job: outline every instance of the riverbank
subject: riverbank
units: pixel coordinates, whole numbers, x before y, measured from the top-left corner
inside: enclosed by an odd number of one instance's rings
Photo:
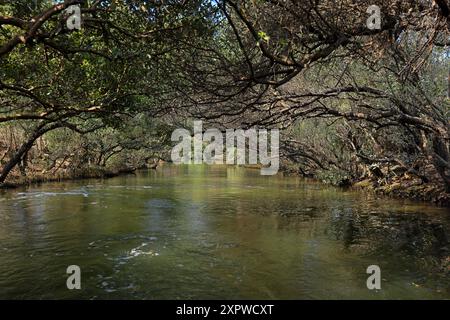
[[[25,176],[13,175],[5,182],[0,184],[0,189],[13,189],[34,184],[49,182],[57,182],[87,179],[105,179],[115,177],[126,174],[131,174],[135,172],[136,168],[125,168],[114,170],[107,169],[102,167],[92,167],[83,169],[67,171],[62,173],[51,174],[47,173],[35,173]]]
[[[446,192],[444,187],[431,182],[425,183],[419,179],[414,179],[401,178],[391,181],[386,181],[388,182],[366,179],[353,183],[351,187],[357,189],[367,190],[367,191],[386,196],[402,199],[406,199],[433,203],[442,206],[450,207],[450,193]]]
[[[350,188],[398,199],[405,199],[431,203],[440,206],[450,207],[450,193],[446,192],[444,185],[437,176],[429,182],[418,176],[404,172],[397,174],[378,176],[373,173],[366,177],[352,180],[347,177],[324,178],[323,176],[311,174],[306,176],[291,166],[284,166],[280,171],[288,175],[292,175],[301,176],[314,179],[323,183],[336,186],[342,188]]]

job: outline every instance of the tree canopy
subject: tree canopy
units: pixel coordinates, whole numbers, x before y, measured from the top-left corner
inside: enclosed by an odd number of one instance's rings
[[[25,175],[29,161],[37,171],[63,167],[62,163],[93,163],[104,167],[111,163],[132,162],[136,165],[153,157],[164,157],[170,144],[166,136],[174,127],[187,125],[190,120],[201,119],[223,127],[275,127],[283,129],[281,156],[301,174],[355,181],[374,176],[382,183],[396,178],[399,173],[413,175],[423,183],[434,181],[449,193],[450,189],[448,49],[450,28],[450,8],[448,0],[433,1],[351,0],[340,1],[278,0],[166,0],[101,0],[31,1],[20,0],[12,2],[1,1],[0,8],[0,132],[3,137],[0,182],[5,182],[17,168]],[[63,142],[50,138],[64,133],[73,144],[87,151],[77,159]],[[81,29],[70,28],[71,6],[80,7]],[[380,28],[368,28],[373,6],[380,8]]]

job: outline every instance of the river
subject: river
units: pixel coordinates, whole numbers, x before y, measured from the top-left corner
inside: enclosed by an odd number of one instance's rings
[[[296,177],[261,176],[259,170],[221,166],[164,166],[155,171],[151,170],[105,180],[87,180],[53,183],[2,192],[0,196],[0,299],[273,299],[450,299],[450,214],[448,209],[425,204],[383,198],[357,191],[345,191]],[[81,270],[82,290],[68,290],[66,285],[68,265],[78,265]],[[381,290],[368,290],[366,268],[377,264],[381,270]]]

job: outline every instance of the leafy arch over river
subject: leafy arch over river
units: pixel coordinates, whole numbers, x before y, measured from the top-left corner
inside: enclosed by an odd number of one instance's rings
[[[145,166],[156,166],[160,159],[168,160],[171,147],[170,134],[175,128],[190,127],[196,118],[222,129],[242,127],[279,128],[283,130],[281,152],[284,170],[342,185],[356,184],[394,195],[448,203],[450,184],[448,69],[449,1],[341,1],[337,8],[334,1],[286,1],[198,0],[182,1],[96,0],[34,1],[20,0],[0,3],[0,146],[0,184],[21,183],[39,180],[108,175]],[[81,31],[67,28],[69,6],[80,6],[82,23]],[[367,28],[368,8],[373,5],[381,8],[380,29]]]

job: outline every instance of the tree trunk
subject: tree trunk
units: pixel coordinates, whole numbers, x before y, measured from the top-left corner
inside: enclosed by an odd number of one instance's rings
[[[32,147],[35,141],[40,137],[47,132],[62,126],[60,124],[54,123],[47,127],[46,128],[46,124],[42,124],[37,127],[35,131],[31,134],[26,142],[20,147],[6,164],[3,168],[0,175],[0,184],[5,182],[6,179],[10,173],[18,163],[22,160],[24,156]]]
[[[432,155],[434,167],[435,167],[437,171],[444,181],[446,190],[448,192],[450,192],[450,158],[448,144],[441,139],[436,136],[433,140],[433,150],[434,154]]]

